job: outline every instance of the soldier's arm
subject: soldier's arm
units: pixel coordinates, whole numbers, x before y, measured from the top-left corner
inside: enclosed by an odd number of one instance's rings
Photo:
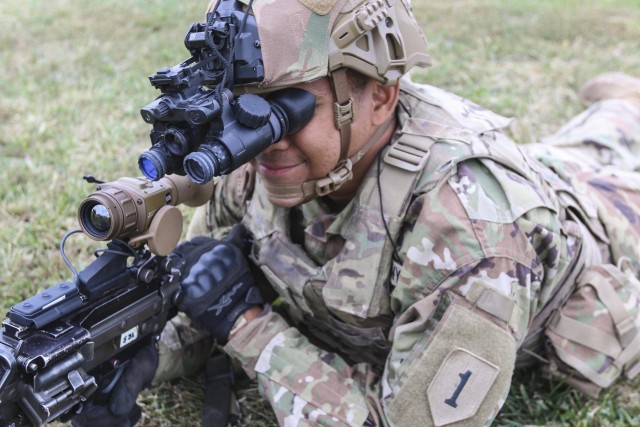
[[[472,426],[490,423],[503,404],[509,389],[518,346],[524,337],[540,301],[560,277],[566,262],[561,253],[566,252],[554,211],[537,195],[541,193],[530,183],[507,174],[500,175],[500,170],[490,164],[483,168],[477,163],[458,167],[458,172],[435,190],[417,199],[409,213],[415,212],[410,232],[405,233],[400,252],[404,260],[391,300],[391,308],[398,315],[391,333],[393,344],[383,379],[382,401],[386,417],[391,425],[409,425],[420,419],[419,425],[443,425],[455,422]],[[517,195],[518,199],[508,199],[504,191],[507,186],[513,187],[508,196]]]
[[[526,328],[537,303],[537,295],[544,272],[540,255],[553,257],[555,241],[552,233],[525,217],[512,224],[492,225],[470,220],[464,210],[454,209],[455,197],[448,186],[441,191],[439,206],[447,206],[451,209],[437,214],[426,196],[419,197],[414,206],[419,213],[410,231],[405,234],[400,252],[404,262],[390,303],[396,316],[392,333],[393,346],[382,378],[375,375],[371,366],[364,364],[350,366],[338,356],[314,346],[299,331],[289,326],[277,313],[269,313],[249,323],[227,346],[226,350],[240,361],[249,374],[258,378],[262,394],[270,401],[282,425],[287,419],[303,425],[311,420],[320,425],[360,425],[432,425],[454,419],[480,426],[494,418],[508,392],[518,343],[526,332]],[[530,216],[539,218],[546,213],[533,210]]]
[[[465,421],[470,425],[481,425],[495,417],[509,389],[519,335],[519,322],[526,316],[512,299],[501,294],[503,286],[521,285],[518,278],[504,279],[506,271],[519,271],[528,275],[530,271],[507,257],[478,261],[459,270],[461,276],[445,281],[437,291],[411,305],[396,321],[393,334],[393,346],[382,378],[375,374],[371,366],[364,363],[350,366],[336,354],[322,350],[309,342],[298,330],[289,326],[278,314],[269,312],[249,322],[227,345],[225,350],[239,361],[250,376],[257,378],[262,395],[269,400],[281,424],[304,425],[436,425],[445,421]]]
[[[370,366],[365,364],[350,366],[336,354],[321,349],[313,344],[295,328],[289,326],[281,316],[273,312],[266,312],[243,327],[225,347],[225,351],[238,360],[250,377],[257,378],[261,394],[270,402],[281,425],[292,425],[363,426],[372,411],[371,406],[377,404],[379,393],[379,386]]]
[[[396,320],[392,333],[393,344],[383,379],[382,399],[385,416],[391,425],[409,425],[416,420],[420,420],[419,425],[443,425],[456,422],[471,426],[488,425],[498,413],[508,393],[518,345],[526,331],[530,302],[531,278],[537,274],[528,267],[508,257],[494,257],[481,259],[457,268],[427,296],[410,305]],[[407,293],[404,297],[409,300],[415,298]]]

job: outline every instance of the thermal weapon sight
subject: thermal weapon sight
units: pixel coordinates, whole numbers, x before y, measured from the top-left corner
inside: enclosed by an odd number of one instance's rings
[[[204,204],[213,195],[213,182],[203,185],[195,184],[186,177],[177,175],[168,175],[157,181],[151,181],[143,177],[133,178],[121,178],[113,182],[102,184],[91,194],[82,201],[78,210],[79,223],[83,231],[94,240],[105,241],[116,239],[125,240],[134,248],[146,243],[154,254],[164,256],[168,254],[175,248],[182,234],[183,222],[182,214],[176,205],[198,206]]]

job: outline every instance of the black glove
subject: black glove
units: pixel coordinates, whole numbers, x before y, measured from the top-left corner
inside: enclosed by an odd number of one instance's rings
[[[158,351],[155,344],[150,344],[141,348],[135,356],[115,372],[115,376],[109,377],[88,403],[82,409],[80,413],[73,416],[70,421],[74,427],[130,427],[136,424],[141,416],[141,409],[136,403],[136,399],[139,393],[150,385],[158,366],[159,358]]]
[[[259,290],[256,286],[247,260],[243,252],[246,231],[242,224],[235,225],[225,240],[215,240],[204,237],[197,237],[178,246],[172,256],[182,258],[182,279],[176,301],[177,307],[209,333],[220,343],[226,343],[230,332],[236,320],[251,307],[261,305],[263,301]]]

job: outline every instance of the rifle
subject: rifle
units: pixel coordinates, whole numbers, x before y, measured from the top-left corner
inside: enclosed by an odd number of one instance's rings
[[[73,412],[96,392],[98,385],[121,372],[123,365],[142,347],[157,338],[167,321],[176,311],[173,298],[178,288],[179,275],[169,255],[179,240],[182,230],[182,216],[176,205],[198,206],[211,197],[214,177],[230,173],[285,136],[299,130],[312,118],[315,108],[315,97],[304,89],[288,88],[269,94],[267,99],[247,93],[234,98],[233,89],[235,84],[254,84],[263,80],[264,72],[256,20],[240,1],[220,0],[207,16],[207,22],[193,24],[183,40],[192,57],[171,68],[163,68],[148,79],[163,94],[140,110],[143,120],[151,126],[151,148],[139,156],[138,167],[146,178],[125,178],[104,184],[82,202],[78,211],[82,231],[95,240],[110,241],[96,260],[79,273],[74,271],[75,280],[57,284],[11,308],[0,332],[0,423],[10,426],[42,425]],[[66,235],[60,247],[66,263],[63,248]]]
[[[0,335],[0,424],[4,426],[39,426],[73,413],[96,392],[99,384],[107,383],[123,369],[127,361],[142,347],[157,340],[168,319],[177,313],[173,299],[179,287],[180,273],[169,253],[174,249],[181,235],[183,220],[177,205],[197,206],[210,198],[214,184],[199,186],[185,177],[170,175],[154,182],[141,178],[125,178],[102,185],[82,202],[78,212],[82,231],[96,240],[110,240],[95,260],[80,272],[75,272],[74,280],[60,283],[13,306],[2,324]],[[63,248],[68,232],[61,244],[61,251],[64,259]]]

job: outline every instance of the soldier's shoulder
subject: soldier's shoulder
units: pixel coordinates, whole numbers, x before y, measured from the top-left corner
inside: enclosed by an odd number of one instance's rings
[[[420,117],[434,121],[469,129],[477,133],[506,128],[511,123],[512,119],[501,115],[477,104],[470,100],[432,85],[415,83],[409,78],[403,78],[400,83],[400,101],[410,108],[410,117]]]
[[[538,164],[525,153],[502,131],[510,124],[511,120],[478,105],[473,102],[434,86],[414,83],[404,79],[401,83],[402,95],[401,101],[407,106],[409,113],[401,120],[402,134],[420,135],[433,141],[430,146],[429,158],[415,188],[415,196],[441,188],[445,183],[452,189],[472,220],[480,219],[502,223],[510,223],[529,210],[543,206],[555,206],[553,195],[547,184],[540,176]]]

